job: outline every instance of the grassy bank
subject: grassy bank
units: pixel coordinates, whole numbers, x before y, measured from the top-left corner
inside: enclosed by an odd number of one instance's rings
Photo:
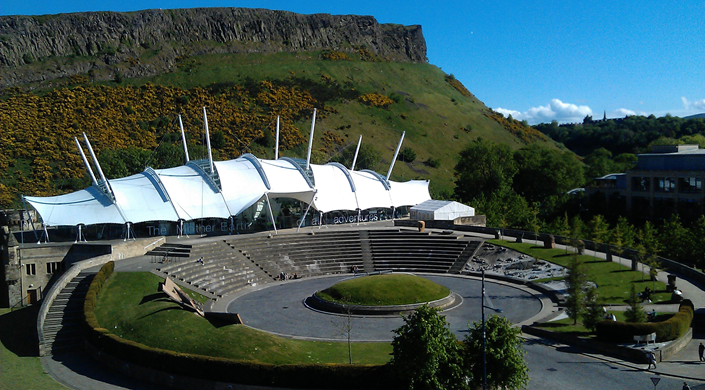
[[[99,296],[96,313],[100,325],[121,337],[151,346],[180,352],[277,364],[310,363],[348,363],[347,343],[302,341],[279,337],[241,325],[226,325],[209,321],[180,308],[162,293],[155,290],[162,279],[149,273],[116,273],[108,280]],[[391,343],[353,343],[352,348],[353,364],[384,364],[390,359]]]
[[[40,359],[38,355],[36,330],[36,322],[39,306],[33,306],[13,311],[9,309],[0,309],[0,390],[32,389],[37,390],[57,390],[66,388],[54,380],[44,372]]]
[[[378,306],[412,304],[428,302],[444,298],[450,294],[450,290],[446,287],[439,285],[421,277],[405,274],[391,274],[389,275],[375,275],[343,281],[315,294],[320,298],[326,300],[344,304]]]
[[[577,255],[584,263],[588,279],[596,284],[599,297],[607,304],[626,304],[632,284],[636,284],[636,291],[641,292],[647,287],[653,290],[652,299],[653,303],[670,302],[671,293],[667,292],[665,284],[661,282],[653,282],[649,280],[648,276],[638,271],[633,271],[629,268],[614,262],[608,262],[603,259],[599,259],[589,255]],[[539,259],[567,267],[573,254],[562,249],[546,249],[531,243],[515,243],[498,240],[488,240],[488,242],[506,247]]]

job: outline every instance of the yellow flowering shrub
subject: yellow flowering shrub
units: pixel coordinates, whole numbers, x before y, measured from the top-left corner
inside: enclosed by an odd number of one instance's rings
[[[358,97],[357,99],[361,102],[370,106],[384,108],[388,108],[395,101],[384,95],[377,93],[368,93],[370,94],[365,94]]]

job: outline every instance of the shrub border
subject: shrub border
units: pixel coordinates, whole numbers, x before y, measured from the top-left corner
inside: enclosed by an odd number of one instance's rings
[[[656,333],[656,342],[663,342],[677,339],[685,334],[690,327],[694,314],[694,306],[692,301],[686,299],[680,304],[678,313],[677,313],[666,321],[650,323],[631,323],[616,321],[602,321],[596,324],[596,333],[599,339],[608,342],[633,342],[633,336]]]

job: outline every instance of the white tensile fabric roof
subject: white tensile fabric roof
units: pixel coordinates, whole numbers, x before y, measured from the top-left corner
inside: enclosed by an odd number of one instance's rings
[[[453,201],[427,200],[417,204],[410,209],[410,218],[414,219],[443,220],[453,220],[460,217],[474,216],[475,211],[472,207]]]
[[[427,180],[415,180],[404,182],[385,181],[383,177],[370,171],[351,171],[339,164],[310,165],[314,181],[309,181],[301,169],[290,159],[264,160],[248,155],[232,160],[213,163],[219,177],[221,190],[217,189],[209,178],[191,164],[173,168],[157,170],[148,169],[139,174],[109,181],[115,201],[111,199],[95,185],[86,189],[63,195],[48,197],[24,197],[41,215],[45,224],[51,226],[68,226],[113,223],[119,224],[152,221],[186,221],[203,218],[226,218],[237,215],[264,197],[275,198],[294,198],[310,204],[320,212],[363,210],[367,209],[412,206],[430,199]]]

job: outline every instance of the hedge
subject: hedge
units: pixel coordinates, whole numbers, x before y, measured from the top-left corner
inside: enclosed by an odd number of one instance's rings
[[[602,321],[597,324],[596,331],[598,338],[604,341],[613,342],[633,342],[633,336],[656,333],[656,341],[661,342],[673,340],[678,338],[685,334],[690,326],[694,315],[694,306],[691,300],[684,300],[681,304],[678,312],[672,317],[665,321],[652,323],[633,323],[609,321]]]
[[[97,297],[104,283],[113,272],[115,263],[110,262],[105,264],[95,277],[86,296],[84,307],[86,330],[86,340],[97,349],[119,359],[136,365],[174,374],[215,381],[252,385],[299,388],[357,389],[394,388],[393,374],[390,365],[305,364],[279,365],[183,353],[150,347],[143,344],[121,338],[100,327],[94,312]]]

